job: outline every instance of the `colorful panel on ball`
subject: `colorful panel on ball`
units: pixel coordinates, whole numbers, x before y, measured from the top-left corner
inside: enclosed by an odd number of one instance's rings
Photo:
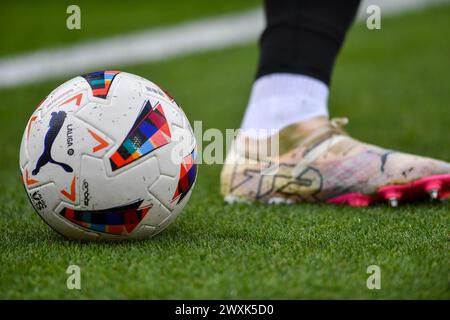
[[[178,199],[177,204],[181,202],[183,199],[189,192],[193,185],[196,178],[197,172],[197,164],[194,163],[196,155],[195,148],[190,154],[183,159],[180,168],[179,180],[178,183],[177,188],[173,196],[172,201],[174,201]]]
[[[63,217],[76,224],[90,230],[112,234],[123,235],[131,233],[142,220],[148,212],[149,208],[138,209],[142,202],[142,200],[140,200],[128,205],[102,210],[96,210],[88,211],[76,210],[69,208],[64,208],[60,213]]]
[[[146,101],[142,110],[134,124],[122,143],[115,153],[110,158],[110,160],[112,171],[119,169],[144,156],[156,149],[169,143],[171,136],[168,123],[162,107],[158,102],[153,109],[149,101]]]
[[[89,84],[92,90],[93,96],[101,98],[106,99],[109,89],[114,78],[120,71],[99,71],[83,75],[82,76]]]

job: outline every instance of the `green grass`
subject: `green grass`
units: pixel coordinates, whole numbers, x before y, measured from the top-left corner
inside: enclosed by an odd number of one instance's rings
[[[70,44],[84,40],[90,40],[140,30],[146,28],[165,26],[183,22],[190,19],[213,15],[232,13],[236,10],[253,8],[261,4],[261,0],[248,0],[244,1],[236,0],[217,1],[203,0],[153,0],[149,1],[143,0],[126,1],[120,0],[97,1],[85,0],[72,1],[68,0],[45,0],[41,1],[3,1],[0,10],[0,28],[3,32],[2,39],[0,43],[0,56],[38,48],[45,48]],[[67,7],[72,4],[79,5],[81,12],[81,30],[68,30],[65,22],[70,15],[66,13]]]
[[[162,234],[148,241],[113,243],[80,243],[66,240],[56,234],[41,221],[30,206],[20,184],[18,169],[18,151],[20,138],[28,118],[37,102],[58,83],[48,83],[1,91],[0,120],[0,142],[2,153],[0,160],[0,298],[384,298],[425,298],[450,299],[448,246],[449,204],[433,205],[402,206],[394,210],[383,206],[362,209],[321,205],[273,206],[228,206],[223,204],[219,194],[219,166],[200,166],[197,184],[190,202],[180,217]],[[450,46],[450,6],[383,20],[382,31],[370,31],[361,25],[354,26],[338,61],[331,92],[331,113],[335,116],[350,116],[349,131],[358,138],[388,147],[450,160],[449,136],[450,120],[449,114]],[[170,89],[191,120],[204,120],[204,127],[233,128],[238,126],[247,100],[256,64],[257,51],[255,44],[243,47],[191,56],[165,62],[136,66],[125,70],[149,78]],[[66,269],[69,264],[78,264],[82,269],[82,291],[66,290]],[[373,264],[380,265],[382,272],[382,289],[371,291],[366,288],[366,267]]]

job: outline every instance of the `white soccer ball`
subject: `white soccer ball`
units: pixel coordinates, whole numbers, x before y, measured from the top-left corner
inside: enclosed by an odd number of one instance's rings
[[[31,203],[41,218],[57,232],[71,238],[86,240],[97,239],[116,239],[149,237],[160,232],[174,220],[189,200],[196,179],[197,169],[195,162],[196,144],[188,119],[172,97],[155,84],[141,77],[124,72],[112,71],[100,71],[73,78],[60,86],[41,102],[31,117],[25,129],[20,150],[20,168],[25,188]]]

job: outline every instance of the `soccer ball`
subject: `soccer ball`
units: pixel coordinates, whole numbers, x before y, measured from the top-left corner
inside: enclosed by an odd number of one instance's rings
[[[71,79],[57,88],[41,102],[29,120],[23,135],[20,151],[20,168],[26,192],[37,213],[53,229],[66,237],[83,240],[104,239],[145,238],[159,233],[173,221],[187,203],[196,179],[197,169],[195,162],[196,150],[195,138],[188,120],[182,110],[168,93],[152,82],[132,74],[116,71],[102,71],[88,74]]]

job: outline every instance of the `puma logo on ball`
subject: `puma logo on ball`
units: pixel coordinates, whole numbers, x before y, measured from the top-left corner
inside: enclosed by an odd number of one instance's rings
[[[61,167],[67,172],[73,172],[73,169],[67,164],[55,161],[51,155],[51,149],[54,142],[56,138],[64,123],[66,116],[66,112],[62,111],[57,112],[52,112],[51,117],[49,124],[49,129],[45,135],[44,144],[44,150],[37,163],[35,168],[32,172],[33,175],[37,175],[42,167],[49,163],[55,164]]]

